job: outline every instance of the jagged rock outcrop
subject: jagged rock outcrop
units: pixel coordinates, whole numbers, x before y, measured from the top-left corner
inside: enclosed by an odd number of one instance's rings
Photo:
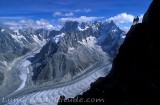
[[[69,21],[65,23],[61,30],[62,31],[68,31],[68,32],[77,30],[77,28],[79,23],[76,21]]]
[[[98,44],[102,47],[103,51],[104,51],[110,54],[111,57],[112,55],[113,59],[117,54],[120,46],[123,42],[124,39],[123,38],[124,35],[125,37],[126,33],[117,27],[113,21],[112,21],[108,24],[104,24],[100,25],[99,29],[99,33],[102,35],[99,37]]]
[[[153,0],[153,1],[145,15],[144,14],[143,22],[132,26],[127,34],[124,42],[120,48],[119,52],[117,56],[114,60],[112,69],[110,74],[104,78],[101,78],[91,85],[91,89],[80,96],[78,96],[74,99],[79,99],[79,101],[82,97],[84,101],[89,98],[92,99],[92,98],[97,99],[102,99],[105,101],[103,102],[79,102],[68,102],[61,100],[62,102],[58,104],[61,105],[96,105],[156,105],[160,104],[159,100],[160,94],[160,80],[159,82],[160,76],[160,65],[159,67],[160,61],[160,54],[159,37],[160,33],[159,29],[160,19],[159,21],[160,15],[160,1],[156,0]]]

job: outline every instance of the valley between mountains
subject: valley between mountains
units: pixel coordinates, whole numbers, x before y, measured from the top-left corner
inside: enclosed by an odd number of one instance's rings
[[[104,77],[109,73],[112,66],[112,62],[117,53],[120,46],[123,42],[126,33],[117,27],[113,21],[109,22],[93,22],[79,23],[75,21],[69,21],[64,24],[61,30],[56,30],[34,29],[30,28],[25,30],[11,30],[1,27],[0,30],[0,48],[1,46],[0,55],[0,78],[0,90],[2,91],[0,96],[1,104],[8,105],[56,105],[58,102],[60,96],[64,95],[65,97],[72,98],[76,96],[81,94],[86,91],[90,88],[90,84],[96,81],[100,77]]]

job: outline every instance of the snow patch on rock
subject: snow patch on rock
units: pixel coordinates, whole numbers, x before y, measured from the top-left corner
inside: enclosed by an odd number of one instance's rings
[[[57,43],[58,43],[60,39],[61,38],[66,34],[64,33],[59,34],[61,35],[57,35],[52,39]]]

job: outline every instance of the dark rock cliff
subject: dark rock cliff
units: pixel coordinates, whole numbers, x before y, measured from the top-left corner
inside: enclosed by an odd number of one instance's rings
[[[96,105],[159,105],[160,103],[159,99],[160,95],[160,80],[159,82],[160,76],[160,44],[159,46],[160,40],[159,41],[160,32],[159,28],[160,22],[160,1],[156,0],[154,0],[151,4],[143,19],[143,22],[132,26],[127,34],[124,42],[120,48],[117,56],[114,60],[113,62],[113,66],[111,72],[107,77],[103,78],[101,78],[91,85],[91,89],[80,96],[78,96],[74,99],[79,99],[80,102],[75,101],[75,102],[64,102],[63,97],[60,101],[59,105],[91,105],[89,104]],[[84,101],[85,101],[90,98],[90,99],[94,98],[95,100],[98,99],[103,99],[104,101],[105,102],[82,102],[82,97]],[[72,99],[67,99],[73,101],[75,100]]]

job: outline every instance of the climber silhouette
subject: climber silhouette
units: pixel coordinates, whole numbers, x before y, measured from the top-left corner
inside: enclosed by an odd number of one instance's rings
[[[139,20],[139,19],[138,15],[137,17],[133,19],[133,25],[134,25],[138,24]]]

